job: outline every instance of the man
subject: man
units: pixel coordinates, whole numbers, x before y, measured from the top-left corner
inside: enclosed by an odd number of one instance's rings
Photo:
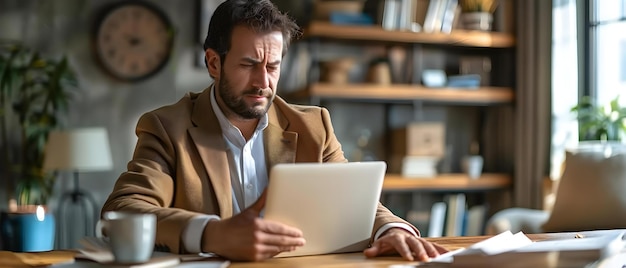
[[[207,71],[216,82],[201,93],[185,95],[178,103],[144,114],[139,120],[136,131],[138,140],[133,158],[128,165],[128,171],[121,175],[102,211],[121,210],[156,214],[158,219],[156,246],[176,253],[193,252],[211,252],[232,260],[261,260],[270,258],[284,251],[291,251],[307,243],[299,229],[258,217],[265,204],[264,190],[268,182],[268,171],[274,164],[285,162],[347,162],[334,134],[328,111],[319,107],[289,105],[275,94],[282,61],[292,36],[298,32],[298,26],[268,0],[228,0],[215,9],[205,43]],[[446,250],[420,238],[418,230],[379,204],[372,236],[372,245],[363,252],[368,257],[398,253],[408,260],[425,260]]]

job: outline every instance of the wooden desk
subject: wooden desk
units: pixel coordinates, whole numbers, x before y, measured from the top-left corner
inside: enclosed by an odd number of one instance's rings
[[[420,263],[416,262],[407,262],[398,257],[393,256],[389,257],[380,257],[369,259],[364,257],[363,253],[350,253],[348,254],[333,254],[327,255],[271,259],[261,262],[233,262],[229,267],[235,268],[294,267],[382,267],[388,268],[391,265],[397,264],[406,265],[416,265]],[[34,253],[24,253],[0,252],[0,267],[19,267],[40,266],[45,264],[56,263],[71,260],[74,254],[70,251],[52,251],[54,252]],[[585,267],[590,261],[579,255],[571,255],[562,254],[557,256],[544,254],[546,256],[535,258],[537,262],[506,265],[509,267]],[[438,243],[448,249],[453,250],[461,247],[465,247],[488,238],[488,236],[476,236],[474,237],[456,237],[426,238],[430,241]],[[570,238],[574,237],[576,233],[552,233],[550,234],[527,234],[529,238],[535,241]],[[448,265],[436,265],[428,264],[427,267],[445,267]],[[618,261],[622,261],[625,256],[620,253]],[[546,260],[549,256],[550,265],[546,266]],[[610,261],[616,261],[612,259],[604,261],[600,264]],[[524,258],[529,260],[534,258]],[[597,267],[605,267],[601,265]]]
[[[279,268],[296,267],[356,267],[379,268],[389,268],[390,265],[417,265],[421,263],[417,262],[408,262],[399,257],[392,256],[388,257],[380,257],[368,259],[361,253],[351,253],[349,254],[338,254],[285,258],[275,258],[263,262],[253,263],[233,263],[228,267],[237,268],[268,268],[275,267]],[[452,237],[428,238],[426,239],[439,244],[450,250],[466,247],[483,240],[489,238],[489,236],[476,236],[472,237]],[[553,239],[573,238],[576,233],[556,233],[554,234],[528,234],[527,236],[534,241]],[[584,267],[588,262],[579,258],[572,261],[568,260],[563,260],[564,265],[552,267]],[[531,266],[527,266],[528,262],[521,266],[512,265],[507,267],[545,267],[542,262],[533,262]],[[435,264],[431,263],[423,266],[430,267],[449,267],[449,264]],[[557,261],[561,261],[558,257]]]

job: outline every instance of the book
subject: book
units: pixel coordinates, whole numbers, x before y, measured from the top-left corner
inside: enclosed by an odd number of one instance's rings
[[[384,2],[382,20],[382,28],[386,30],[394,30],[399,27],[398,22],[399,22],[397,14],[399,13],[401,8],[401,4],[400,0],[385,0]]]
[[[458,0],[447,0],[447,1],[443,10],[443,15],[441,23],[441,32],[444,33],[449,33],[451,32],[453,28],[454,20],[455,15],[458,4]]]
[[[425,32],[438,32],[441,27],[441,24],[437,22],[440,21],[438,17],[439,13],[439,9],[441,5],[445,0],[430,0],[429,3],[427,11],[424,19],[424,23],[421,29]]]
[[[107,267],[130,268],[155,268],[178,267],[185,267],[224,268],[229,266],[230,262],[222,259],[216,255],[211,253],[187,254],[182,255],[165,252],[154,251],[151,257],[148,261],[141,263],[131,263],[133,264],[115,262],[113,254],[107,241],[101,238],[93,237],[82,237],[79,241],[82,247],[76,250],[78,251],[74,257],[76,261],[70,264],[64,265],[59,267],[84,267],[87,261],[90,267]]]
[[[461,236],[463,228],[463,220],[465,212],[466,202],[466,196],[462,192],[457,194],[452,194],[447,196],[448,209],[447,212],[446,223],[445,236]]]
[[[402,30],[410,30],[412,29],[411,25],[414,21],[414,5],[413,0],[401,0],[400,3],[400,11],[398,20],[398,24],[396,28]]]
[[[414,10],[413,18],[413,22],[418,23],[418,24],[423,26],[428,8],[430,0],[412,0],[414,1],[413,6],[413,12]]]
[[[485,205],[475,205],[468,209],[466,216],[466,223],[463,234],[465,236],[478,236],[483,235],[484,231],[485,219],[487,210]]]
[[[181,262],[180,258],[174,255],[153,257],[148,260],[147,262],[131,264],[119,263],[114,262],[111,253],[111,258],[106,258],[103,256],[107,253],[102,252],[88,251],[80,249],[75,258],[78,260],[84,260],[93,261],[95,265],[96,263],[102,266],[93,265],[96,267],[106,267],[129,268],[158,268],[175,267]],[[69,266],[62,266],[65,267],[82,267],[81,262],[84,266],[84,262],[78,261]]]
[[[432,205],[431,212],[428,229],[428,237],[439,237],[443,236],[446,209],[447,207],[445,202],[437,202]]]
[[[180,259],[174,256],[164,256],[160,257],[153,257],[148,261],[144,263],[132,264],[124,264],[106,263],[106,267],[129,268],[164,268],[177,266],[180,262]]]
[[[441,32],[444,21],[448,7],[455,3],[449,3],[455,0],[430,0],[430,1],[426,15],[423,28],[424,32]],[[454,13],[453,13],[448,16],[454,17]],[[452,18],[450,22],[450,28],[452,24]]]

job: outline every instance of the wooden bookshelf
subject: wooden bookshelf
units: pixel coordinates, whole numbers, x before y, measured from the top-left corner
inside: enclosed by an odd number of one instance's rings
[[[477,191],[500,190],[510,188],[514,182],[509,174],[489,173],[483,174],[479,179],[471,179],[465,174],[460,173],[458,174],[441,174],[434,178],[410,178],[404,177],[398,174],[387,174],[383,184],[383,192],[400,191],[411,191],[415,192],[420,191],[453,191],[464,192]]]
[[[337,25],[328,22],[316,21],[312,21],[304,31],[304,37],[320,37],[337,39],[342,40],[353,40],[372,41],[429,44],[458,46],[465,47],[504,48],[511,48],[515,46],[515,38],[511,34],[496,32],[459,30],[454,30],[450,34],[440,33],[432,33],[401,31],[392,31],[386,30],[379,26]]]
[[[501,104],[508,104],[514,102],[514,93],[512,88],[502,87],[482,87],[473,89],[455,88],[430,88],[417,85],[399,84],[382,86],[374,84],[352,84],[338,85],[326,83],[314,83],[305,90],[297,92],[289,97],[298,98],[313,98],[332,99],[380,101],[414,101],[418,100],[425,101],[478,105]]]
[[[433,49],[441,53],[449,53],[463,55],[478,55],[488,57],[500,68],[490,74],[497,78],[491,83],[501,85],[514,85],[514,74],[511,68],[516,63],[510,54],[517,43],[513,34],[500,32],[455,30],[451,34],[401,31],[388,31],[379,26],[335,25],[328,22],[312,21],[304,31],[304,37],[313,44],[322,43],[332,40],[342,41],[356,47],[378,46],[382,44],[400,45],[418,53],[431,53]],[[334,84],[317,81],[317,69],[311,77],[315,80],[304,89],[287,94],[286,98],[302,100],[306,98],[310,104],[321,104],[323,99],[341,102],[369,102],[389,104],[402,103],[410,103],[417,107],[423,102],[439,105],[487,106],[494,105],[512,105],[515,101],[515,88],[490,86],[474,88],[432,88],[417,84],[397,84],[385,85],[365,83]],[[511,174],[493,173],[485,173],[478,179],[471,179],[462,172],[452,174],[441,174],[434,178],[406,178],[396,174],[387,174],[383,186],[383,193],[408,192],[470,192],[481,193],[491,191],[506,192],[513,187],[513,178]],[[321,46],[313,45],[313,57],[319,57]],[[509,56],[511,60],[501,62],[493,60],[503,55]],[[420,70],[422,63],[414,59],[410,63]],[[491,109],[480,109],[487,112],[498,112]]]

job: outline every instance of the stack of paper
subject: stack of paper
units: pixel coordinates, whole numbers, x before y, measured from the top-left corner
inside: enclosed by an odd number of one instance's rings
[[[409,178],[433,178],[437,176],[437,171],[436,166],[439,161],[439,157],[431,156],[418,156],[408,155],[403,158],[402,163],[402,176]]]
[[[592,262],[617,254],[626,247],[626,230],[621,229],[617,230],[606,230],[579,232],[571,237],[566,237],[553,240],[546,240],[534,242],[521,232],[514,234],[508,231],[474,244],[467,248],[450,252],[433,259],[432,262],[440,262],[451,263],[455,266],[492,267],[515,263],[516,267],[536,267],[541,266],[552,260],[560,263],[567,263],[569,259],[576,263],[581,260]]]
[[[224,268],[229,266],[230,262],[219,258],[215,255],[202,253],[198,254],[190,254],[182,255],[163,252],[153,252],[151,259],[144,263],[128,264],[115,263],[113,254],[110,249],[110,244],[104,239],[93,237],[83,237],[79,242],[82,247],[78,249],[78,253],[75,256],[77,262],[60,265],[55,265],[55,267],[67,268],[78,267],[108,267],[131,268],[157,268],[180,267],[192,268],[192,267],[215,268]]]

